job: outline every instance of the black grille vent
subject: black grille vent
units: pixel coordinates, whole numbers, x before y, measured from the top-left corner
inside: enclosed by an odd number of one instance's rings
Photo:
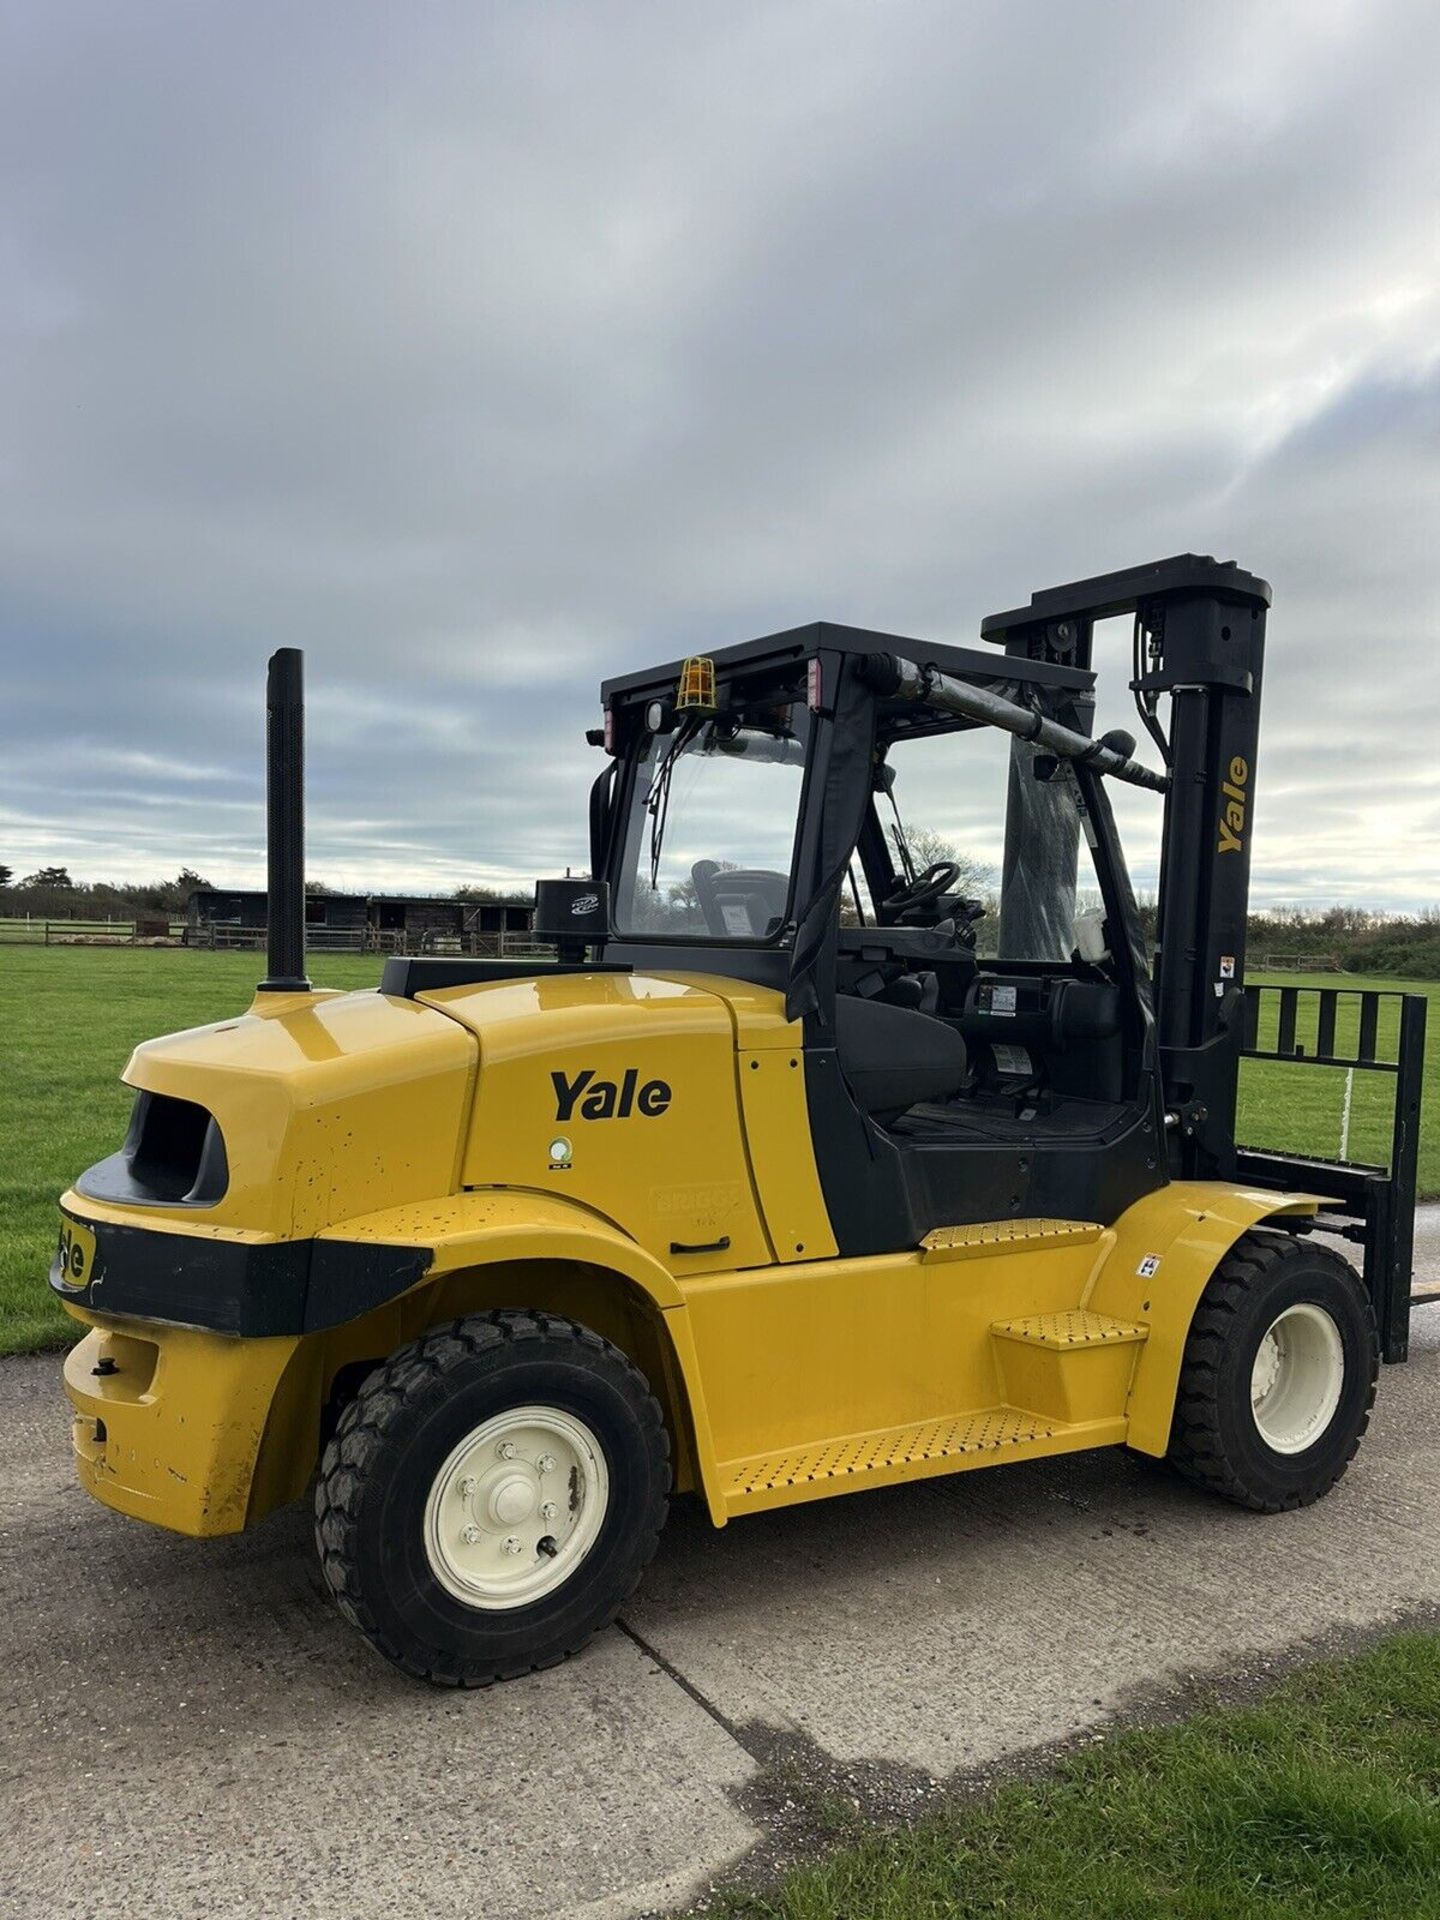
[[[91,1198],[134,1204],[199,1207],[212,1205],[222,1198],[228,1185],[228,1165],[223,1138],[215,1118],[199,1104],[143,1090],[137,1094],[126,1139],[121,1151],[92,1167],[77,1182],[77,1191]]]

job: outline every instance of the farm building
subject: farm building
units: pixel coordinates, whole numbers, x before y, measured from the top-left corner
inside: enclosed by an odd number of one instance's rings
[[[414,953],[435,952],[501,953],[509,943],[522,947],[530,942],[534,911],[534,898],[522,896],[483,900],[383,894],[311,893],[306,900],[307,943],[316,949]],[[185,944],[200,947],[262,947],[266,936],[267,896],[263,891],[207,889],[196,889],[189,897]]]
[[[258,947],[264,944],[267,922],[267,894],[262,890],[195,889],[188,898],[186,945]],[[362,946],[367,920],[367,896],[360,894],[308,894],[306,905],[307,937],[318,946]]]
[[[375,895],[368,900],[368,925],[378,932],[402,932],[414,941],[428,936],[462,938],[477,935],[528,935],[533,925],[534,903],[530,898],[491,900]]]

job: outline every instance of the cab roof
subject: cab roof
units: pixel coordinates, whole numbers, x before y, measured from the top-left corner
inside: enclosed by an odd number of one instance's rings
[[[1084,691],[1094,685],[1095,674],[1086,670],[997,655],[994,650],[981,651],[823,621],[818,621],[727,647],[694,650],[714,660],[718,674],[734,668],[755,668],[801,662],[823,651],[857,654],[895,654],[961,679],[973,679],[992,684],[998,679],[1064,690]],[[681,657],[661,665],[604,680],[600,691],[605,706],[653,695],[677,682],[684,663]]]

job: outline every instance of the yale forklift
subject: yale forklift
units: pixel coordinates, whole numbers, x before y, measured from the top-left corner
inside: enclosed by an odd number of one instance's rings
[[[654,1552],[672,1491],[693,1492],[718,1526],[755,1511],[935,1475],[1113,1445],[1166,1459],[1199,1487],[1270,1515],[1315,1501],[1343,1474],[1368,1423],[1380,1362],[1406,1355],[1424,1001],[1393,995],[1246,988],[1244,955],[1268,586],[1234,565],[1189,555],[1047,591],[985,622],[972,649],[817,623],[605,682],[590,812],[590,878],[539,883],[536,920],[555,960],[391,956],[377,992],[314,989],[305,975],[300,655],[277,652],[268,680],[269,972],[246,1013],[139,1046],[124,1073],[136,1096],[126,1140],[66,1192],[51,1284],[86,1332],[64,1366],[80,1481],[117,1511],[197,1537],[241,1531],[314,1485],[317,1552],[340,1610],[390,1661],[433,1683],[476,1686],[562,1660],[618,1614]],[[1236,1085],[1243,1055],[1387,1069],[1397,1088],[1389,1168],[1281,1156],[1236,1145]],[[903,827],[911,767],[939,750],[955,784],[998,742],[1005,849],[994,937],[953,860],[918,868]],[[1116,781],[1154,792],[1165,810],[1154,957],[1124,864],[1109,795]],[[1132,617],[1134,691],[1154,766],[1120,730],[1094,737],[1093,629],[1116,615]],[[1360,1248],[1362,1272],[1333,1248],[1336,1234]]]

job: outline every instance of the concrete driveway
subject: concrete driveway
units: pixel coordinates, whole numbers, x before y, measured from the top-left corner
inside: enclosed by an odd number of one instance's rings
[[[0,1527],[0,1910],[20,1916],[241,1915],[491,1920],[638,1915],[685,1901],[752,1847],[782,1848],[817,1783],[871,1811],[913,1808],[950,1776],[1084,1730],[1189,1677],[1277,1660],[1302,1641],[1386,1623],[1434,1604],[1440,1563],[1440,1307],[1417,1311],[1412,1363],[1385,1371],[1371,1433],[1338,1492],[1305,1513],[1264,1521],[1210,1501],[1119,1452],[1007,1467],[750,1518],[720,1533],[682,1506],[626,1620],[566,1667],[481,1694],[453,1696],[406,1683],[370,1652],[321,1595],[301,1507],[236,1540],[201,1544],[155,1533],[96,1508],[74,1485],[55,1357],[0,1362],[0,1426],[9,1463]],[[1419,1270],[1440,1279],[1440,1207],[1421,1219]]]

